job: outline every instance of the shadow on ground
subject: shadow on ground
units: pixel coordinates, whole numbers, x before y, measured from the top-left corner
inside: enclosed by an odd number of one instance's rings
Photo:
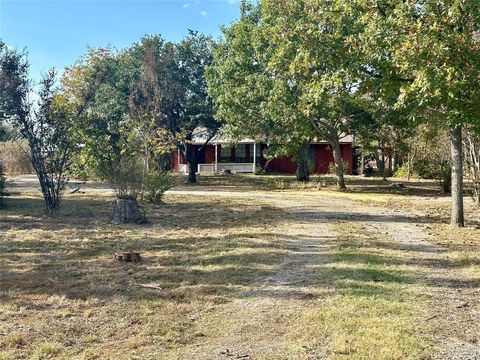
[[[456,268],[480,264],[476,259],[471,261],[438,258],[436,247],[399,244],[391,241],[377,241],[373,233],[371,242],[367,237],[362,243],[352,243],[346,239],[313,234],[307,235],[324,242],[326,246],[316,249],[297,247],[298,235],[288,233],[289,224],[348,221],[364,223],[394,222],[401,224],[418,224],[422,219],[405,216],[396,216],[324,212],[323,208],[300,210],[290,213],[249,200],[190,198],[186,195],[170,199],[164,206],[150,206],[146,209],[152,224],[148,226],[113,226],[108,224],[110,205],[108,199],[65,199],[62,211],[54,218],[43,216],[43,202],[39,199],[9,199],[1,221],[2,238],[0,242],[0,301],[22,302],[22,295],[42,294],[64,296],[74,299],[87,299],[92,297],[102,299],[125,296],[130,300],[163,298],[178,302],[186,302],[202,297],[221,302],[244,297],[252,287],[256,287],[255,296],[313,298],[328,293],[358,296],[397,297],[400,289],[412,284],[456,288],[472,288],[480,286],[480,281],[423,277],[429,270],[447,267]],[[293,264],[295,271],[305,273],[302,281],[283,284],[280,290],[262,292],[262,285],[279,271],[288,252],[300,255],[314,252],[309,262]],[[139,264],[118,263],[112,259],[114,252],[131,250],[139,251],[145,259]],[[144,288],[145,284],[153,284],[161,289]],[[423,252],[421,262],[414,257]]]

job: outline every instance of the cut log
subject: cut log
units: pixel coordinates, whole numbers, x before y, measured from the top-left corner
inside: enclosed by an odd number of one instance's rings
[[[123,253],[123,258],[128,262],[138,262],[142,259],[141,258],[139,253],[130,252],[128,253]]]
[[[140,262],[141,260],[141,258],[140,253],[132,252],[130,252],[132,251],[120,254],[118,254],[114,255],[114,259],[119,261],[132,262]]]
[[[116,199],[113,203],[112,224],[120,224],[131,223],[142,224],[148,222],[145,216],[140,210],[136,199]]]

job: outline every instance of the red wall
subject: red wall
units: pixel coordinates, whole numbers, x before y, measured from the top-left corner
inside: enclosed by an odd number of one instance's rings
[[[345,145],[341,145],[341,149],[342,159],[349,164],[346,172],[349,176],[353,174],[353,159],[354,151],[353,147],[349,144],[343,144]]]
[[[315,163],[313,172],[317,174],[327,174],[329,165],[334,162],[331,146],[326,144],[315,144],[311,145],[315,150]],[[296,171],[296,162],[288,158],[280,158],[278,159],[273,159],[269,164],[269,169],[273,171],[294,174]],[[341,152],[343,160],[349,163],[346,173],[350,175],[352,174],[353,156],[353,149],[351,144],[341,144]]]
[[[270,161],[268,167],[269,170],[276,172],[288,173],[292,174],[296,173],[296,169],[297,167],[296,162],[286,157],[282,157],[284,158],[275,158]]]
[[[317,144],[312,146],[316,147],[315,148],[315,160],[314,173],[321,174],[327,174],[328,170],[329,164],[334,162],[333,155],[330,145],[322,144]]]
[[[205,149],[205,162],[206,164],[210,164],[215,162],[215,146],[213,145],[207,145]]]
[[[183,154],[184,153],[180,151],[180,152],[176,150],[177,151],[172,152],[171,159],[171,163],[172,169],[176,172],[180,171],[179,170],[178,163],[179,165],[178,158],[178,154],[180,154],[180,164],[185,164],[187,163],[185,158]]]

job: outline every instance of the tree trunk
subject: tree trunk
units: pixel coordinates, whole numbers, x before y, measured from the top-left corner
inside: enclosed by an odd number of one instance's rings
[[[307,182],[311,179],[309,178],[308,159],[308,154],[309,146],[310,146],[308,142],[305,142],[300,148],[299,150],[297,164],[297,168],[296,175],[297,181],[303,182]]]
[[[410,181],[411,175],[411,167],[412,157],[410,153],[408,153],[407,158],[407,181]]]
[[[117,224],[134,223],[141,224],[147,222],[146,218],[141,212],[139,208],[138,203],[136,199],[116,199],[113,203],[112,223]]]
[[[464,227],[463,191],[463,165],[462,142],[462,130],[460,126],[450,128],[451,150],[452,170],[452,202],[451,225],[457,227]]]
[[[384,182],[386,179],[386,170],[385,157],[384,150],[382,150],[382,154],[381,158],[382,164],[382,178]]]
[[[197,169],[197,161],[196,157],[194,153],[194,149],[192,145],[187,143],[185,148],[186,154],[186,158],[188,165],[189,172],[188,175],[188,183],[197,183],[196,173]]]
[[[343,160],[341,154],[340,143],[338,138],[339,137],[335,135],[332,140],[331,143],[333,150],[333,154],[335,166],[335,170],[337,179],[337,186],[339,190],[345,190],[346,188],[344,176],[344,171]]]

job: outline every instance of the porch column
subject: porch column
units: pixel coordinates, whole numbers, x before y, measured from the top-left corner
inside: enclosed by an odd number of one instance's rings
[[[254,141],[253,146],[253,173],[255,173],[256,169],[256,144]]]
[[[177,149],[177,163],[178,173],[180,173],[181,172],[180,167],[180,156],[181,152],[180,149]]]
[[[214,169],[214,173],[217,173],[218,171],[218,165],[217,167],[218,161],[218,145],[219,144],[215,143],[215,160]]]

